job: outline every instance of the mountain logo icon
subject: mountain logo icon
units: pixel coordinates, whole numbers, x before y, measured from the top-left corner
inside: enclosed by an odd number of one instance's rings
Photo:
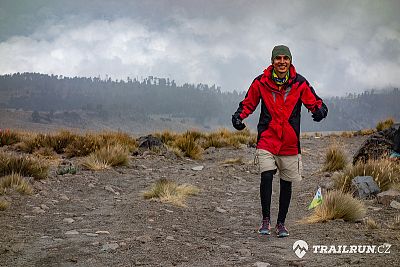
[[[297,240],[293,245],[293,249],[295,253],[299,258],[303,258],[306,253],[308,250],[308,246],[307,242],[306,242],[302,240]]]

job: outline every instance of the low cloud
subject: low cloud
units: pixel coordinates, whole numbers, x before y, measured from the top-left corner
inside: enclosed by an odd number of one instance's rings
[[[118,18],[105,19],[92,17],[66,16],[58,20],[46,21],[34,31],[28,34],[17,34],[0,42],[0,73],[35,72],[59,74],[69,76],[93,76],[110,77],[114,79],[143,78],[148,76],[167,77],[175,79],[179,85],[186,82],[215,84],[221,86],[223,91],[246,90],[251,82],[270,62],[270,54],[274,44],[286,44],[291,48],[297,70],[306,77],[321,95],[342,95],[348,92],[359,92],[370,88],[399,87],[400,77],[397,73],[400,68],[400,43],[399,20],[393,20],[392,11],[386,18],[382,13],[370,20],[373,10],[365,8],[360,10],[356,5],[344,9],[339,5],[323,3],[313,6],[308,2],[296,3],[283,14],[265,10],[272,5],[258,2],[260,9],[254,4],[244,5],[238,0],[233,6],[243,6],[243,17],[238,16],[237,10],[228,9],[219,16],[211,16],[212,4],[201,14],[194,15],[194,10],[174,7],[167,17],[162,18],[162,26],[155,23],[156,18],[147,21],[136,17],[123,16]],[[151,2],[147,8],[156,8],[157,2]]]

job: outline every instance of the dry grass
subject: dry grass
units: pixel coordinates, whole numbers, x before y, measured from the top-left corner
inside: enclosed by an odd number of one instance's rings
[[[24,176],[31,176],[37,179],[43,179],[48,176],[48,172],[49,166],[47,162],[26,156],[16,156],[12,154],[4,153],[0,153],[0,175],[4,176],[9,174],[16,173],[20,174]]]
[[[366,218],[364,221],[364,223],[367,227],[369,229],[376,229],[380,228],[380,226],[376,221],[371,218]]]
[[[7,201],[3,199],[0,199],[0,211],[3,211],[7,209],[10,205],[11,204]]]
[[[144,199],[153,199],[179,206],[185,206],[185,200],[188,196],[192,195],[196,195],[199,191],[199,189],[191,185],[184,184],[179,186],[175,181],[167,179],[160,179],[154,184],[150,190],[143,193]]]
[[[85,158],[82,165],[87,168],[93,170],[98,170],[107,169],[113,166],[123,166],[128,164],[129,160],[129,153],[127,149],[120,144],[116,144],[116,145],[104,147],[94,152]]]
[[[173,153],[179,158],[183,158],[184,156],[183,152],[178,148],[173,146],[166,145],[167,150]]]
[[[346,131],[342,132],[340,136],[346,138],[350,138],[354,136],[354,132],[350,131]]]
[[[21,137],[19,133],[15,131],[7,129],[4,130],[0,129],[0,146],[11,145],[17,143],[21,141]]]
[[[101,146],[109,146],[120,145],[126,148],[129,152],[133,152],[134,151],[138,148],[138,144],[135,138],[131,137],[129,134],[121,132],[105,132],[99,135],[102,139],[102,143]]]
[[[344,152],[338,145],[334,144],[329,147],[328,148],[325,158],[324,166],[322,171],[326,171],[331,172],[341,170],[345,167],[347,163],[347,159],[345,154]]]
[[[169,145],[171,144],[178,138],[179,134],[166,130],[162,131],[164,132],[159,133],[155,133],[154,136],[155,136],[161,139],[161,140],[164,144]]]
[[[354,136],[362,136],[374,134],[377,131],[374,129],[364,129],[360,130],[354,133]]]
[[[324,196],[322,204],[316,207],[313,214],[304,220],[305,222],[310,223],[325,222],[330,220],[341,219],[352,222],[361,220],[366,214],[366,210],[363,204],[360,200],[353,198],[351,194],[335,190],[327,192]]]
[[[400,183],[400,165],[392,161],[385,159],[380,160],[372,160],[365,163],[359,162],[355,165],[346,167],[343,172],[333,177],[335,184],[335,188],[340,190],[344,192],[351,192],[351,182],[354,177],[359,176],[372,176],[382,191],[388,190],[391,186]]]
[[[182,151],[183,155],[190,158],[195,159],[201,159],[203,151],[203,150],[197,142],[194,136],[190,134],[189,134],[178,137],[172,144],[172,145]]]
[[[75,157],[86,156],[90,154],[99,149],[100,149],[102,142],[102,137],[97,134],[87,133],[84,135],[75,136],[77,137],[65,148],[65,152],[66,156],[70,158]]]
[[[29,182],[26,181],[22,176],[18,174],[12,173],[12,174],[5,176],[0,179],[0,194],[2,194],[6,193],[8,189],[14,189],[21,194],[25,194],[29,195],[33,193],[33,189]]]
[[[376,126],[376,130],[379,131],[385,130],[390,128],[394,123],[395,119],[390,117],[382,121],[379,121]]]

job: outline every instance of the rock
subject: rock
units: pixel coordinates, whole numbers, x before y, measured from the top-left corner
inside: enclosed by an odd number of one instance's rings
[[[333,190],[334,188],[334,182],[333,180],[329,180],[329,181],[324,182],[321,184],[321,188],[327,190]]]
[[[231,247],[227,245],[220,245],[220,248],[225,249],[231,249]]]
[[[110,234],[110,232],[108,231],[97,231],[94,233],[99,234]]]
[[[386,206],[389,206],[392,200],[400,201],[400,192],[396,190],[392,189],[385,191],[378,194],[377,197],[378,203],[380,203]]]
[[[33,213],[42,214],[40,213],[45,213],[45,210],[44,210],[39,207],[34,207],[33,209]]]
[[[41,204],[40,207],[44,210],[49,210],[49,207],[44,204]]]
[[[69,198],[64,194],[61,194],[60,197],[60,199],[69,201],[71,199]]]
[[[148,235],[144,235],[136,237],[136,240],[142,243],[146,243],[152,241],[152,238]]]
[[[195,171],[199,171],[203,170],[204,166],[200,165],[202,166],[196,166],[191,168],[191,170]]]
[[[65,235],[78,235],[79,233],[79,232],[75,230],[71,230],[66,232],[65,231]]]
[[[264,262],[256,262],[254,265],[254,266],[259,267],[264,267],[271,266],[271,264]]]
[[[176,239],[172,236],[168,236],[167,235],[166,240],[171,241],[172,241]]]
[[[248,249],[239,249],[238,252],[241,256],[246,257],[250,257],[251,255],[251,251]]]
[[[215,152],[216,150],[216,148],[214,147],[208,147],[205,151],[206,154],[210,154]]]
[[[116,195],[120,195],[120,193],[116,191],[109,185],[108,185],[104,187],[104,189],[115,194]]]
[[[357,197],[361,199],[365,199],[369,197],[377,194],[381,191],[379,187],[373,179],[373,177],[369,176],[358,176],[352,179],[352,186],[354,193]]]
[[[99,235],[95,233],[81,233],[84,235],[91,237],[96,237]]]
[[[89,183],[88,186],[90,188],[94,188],[95,186],[93,183]]]
[[[143,136],[138,138],[139,148],[141,148],[150,149],[154,147],[162,147],[163,145],[163,143],[161,139],[152,135],[146,135],[148,136]]]
[[[69,224],[74,222],[75,220],[71,218],[65,218],[64,217],[63,222],[65,222]]]
[[[398,209],[400,209],[400,202],[398,202],[394,200],[390,202],[390,206],[393,208]]]
[[[119,248],[119,244],[117,243],[108,243],[103,245],[101,250],[104,251],[117,250],[115,249]]]
[[[215,210],[220,213],[226,213],[227,211],[226,210],[219,207],[215,207],[217,208]]]

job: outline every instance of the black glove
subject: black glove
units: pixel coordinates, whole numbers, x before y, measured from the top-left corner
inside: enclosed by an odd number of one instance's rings
[[[232,114],[232,123],[234,128],[238,130],[243,130],[246,126],[242,121],[242,120],[238,114],[234,114],[233,116]]]
[[[328,113],[328,109],[326,105],[323,103],[321,107],[322,108],[317,109],[312,115],[313,120],[317,122],[319,122],[326,117]]]

